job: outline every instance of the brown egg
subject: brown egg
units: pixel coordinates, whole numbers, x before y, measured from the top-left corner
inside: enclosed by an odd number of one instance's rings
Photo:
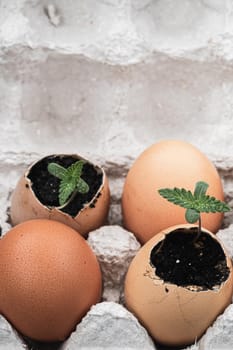
[[[12,224],[15,225],[27,220],[34,219],[50,219],[62,222],[67,225],[75,229],[84,236],[89,232],[103,225],[106,221],[109,209],[110,196],[108,180],[103,169],[98,166],[94,165],[85,159],[77,155],[52,155],[43,158],[31,165],[26,171],[19,181],[13,193],[11,200],[11,206],[10,213]],[[85,179],[93,190],[86,202],[82,207],[75,210],[75,204],[81,196],[77,194],[69,207],[67,206],[60,207],[59,204],[53,205],[42,203],[41,199],[34,189],[35,185],[32,180],[32,173],[37,179],[43,176],[44,178],[44,183],[46,184],[46,177],[49,176],[47,169],[47,164],[48,160],[55,162],[65,158],[68,159],[73,157],[74,161],[81,159],[85,160],[88,167],[95,171],[98,176],[99,184],[90,180]],[[51,186],[51,192],[53,189]]]
[[[159,195],[158,190],[162,188],[184,188],[193,192],[196,182],[201,181],[205,181],[210,185],[206,193],[223,201],[223,190],[220,177],[215,167],[205,155],[192,145],[186,142],[171,140],[158,142],[144,151],[135,162],[129,171],[124,186],[122,200],[122,209],[124,226],[130,231],[134,233],[139,240],[144,243],[163,229],[176,224],[185,223],[185,209],[170,203]],[[215,213],[213,214],[203,214],[202,217],[203,226],[215,233],[220,227],[223,217],[222,213]]]
[[[231,302],[233,287],[232,265],[230,258],[226,256],[226,268],[229,272],[226,280],[220,284],[208,289],[208,288],[203,289],[194,285],[185,287],[179,286],[173,283],[166,282],[158,276],[157,270],[152,263],[151,256],[152,249],[158,245],[166,236],[171,234],[174,230],[182,228],[189,228],[193,226],[187,224],[172,227],[163,231],[152,238],[141,248],[133,260],[126,275],[125,286],[125,299],[127,307],[132,311],[149,332],[157,341],[170,346],[183,346],[191,343],[198,339],[212,323],[216,318]],[[218,243],[217,237],[206,230],[203,230],[208,234]],[[223,261],[226,253],[222,246],[223,254]]]
[[[60,341],[68,337],[75,327],[91,306],[100,300],[102,284],[99,265],[94,254],[83,237],[71,228],[61,223],[50,220],[31,220],[20,224],[11,229],[0,241],[0,277],[1,281],[0,292],[0,311],[19,332],[30,338],[41,341]]]

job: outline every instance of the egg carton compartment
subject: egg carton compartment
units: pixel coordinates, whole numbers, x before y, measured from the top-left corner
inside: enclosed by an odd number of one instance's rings
[[[54,153],[77,153],[103,166],[110,180],[111,202],[108,225],[89,234],[88,241],[98,257],[103,273],[103,301],[92,308],[65,343],[41,344],[19,336],[6,320],[0,317],[0,349],[70,350],[81,349],[166,349],[152,341],[146,331],[124,307],[123,284],[127,267],[140,246],[132,234],[122,228],[121,197],[125,177],[135,158],[147,147],[158,140],[172,138],[189,141],[196,146],[214,162],[222,178],[226,201],[233,206],[233,125],[232,121],[233,93],[232,47],[233,43],[233,5],[231,0],[201,0],[197,1],[183,0],[176,2],[172,0],[89,0],[85,1],[65,0],[24,0],[11,2],[2,0],[0,6],[0,119],[2,123],[0,130],[0,202],[1,206],[0,221],[3,236],[11,227],[9,214],[10,198],[17,181],[29,164],[43,156]],[[232,305],[230,305],[197,344],[186,348],[190,350],[233,349],[232,324]],[[233,257],[233,212],[226,214],[222,229],[217,233]]]

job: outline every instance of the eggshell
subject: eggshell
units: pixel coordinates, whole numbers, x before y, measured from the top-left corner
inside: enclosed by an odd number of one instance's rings
[[[178,224],[185,223],[185,209],[170,203],[159,195],[158,190],[162,188],[184,188],[193,192],[196,182],[201,181],[205,181],[210,185],[206,193],[220,200],[224,199],[222,186],[220,177],[215,167],[205,155],[192,145],[186,142],[174,140],[167,140],[156,143],[144,151],[135,162],[129,171],[125,181],[122,198],[122,209],[124,226],[130,231],[134,233],[141,243],[144,243],[160,231],[170,226]],[[223,213],[206,214],[202,214],[202,226],[215,233],[220,227],[223,217]]]
[[[92,200],[88,203],[79,211],[75,217],[73,217],[67,213],[63,212],[60,207],[54,207],[52,208],[42,204],[33,191],[31,180],[27,177],[32,168],[38,161],[30,166],[19,181],[11,197],[11,206],[10,211],[11,221],[13,225],[16,225],[27,220],[34,219],[50,219],[62,222],[78,231],[81,235],[86,236],[87,233],[94,229],[98,228],[106,222],[109,210],[110,194],[108,180],[103,168],[96,166],[94,167],[103,174],[103,180],[101,185]],[[82,159],[91,164],[91,163],[82,157],[77,155],[68,155],[78,159]]]
[[[149,240],[139,251],[133,260],[126,275],[125,286],[125,299],[128,309],[132,311],[149,332],[157,341],[170,346],[183,346],[191,343],[200,337],[216,318],[231,302],[233,287],[232,266],[230,258],[226,255],[226,261],[230,271],[228,279],[217,288],[204,291],[196,291],[170,283],[166,283],[156,275],[155,267],[150,264],[150,255],[154,246],[164,239],[164,237],[177,228],[187,227],[193,227],[193,225],[183,224],[185,225],[177,225],[164,230]],[[222,245],[215,236],[207,230],[202,230],[208,233]],[[222,246],[223,251],[226,253]]]
[[[100,300],[102,284],[99,265],[94,254],[83,237],[74,230],[64,224],[50,220],[32,220],[20,224],[11,229],[0,241],[0,311],[16,329],[26,336],[39,341],[57,341],[64,340],[72,331],[91,306]]]

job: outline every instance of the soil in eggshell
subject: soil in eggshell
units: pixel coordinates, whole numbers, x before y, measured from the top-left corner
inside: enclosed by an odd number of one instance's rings
[[[60,179],[57,178],[49,173],[47,169],[49,163],[54,162],[66,168],[67,168],[79,159],[71,156],[49,156],[36,163],[31,169],[27,177],[31,180],[32,185],[32,189],[34,193],[40,202],[44,205],[50,207],[59,207],[58,195],[59,191]],[[75,217],[80,210],[84,207],[85,203],[89,203],[95,196],[99,189],[101,185],[103,180],[103,176],[102,172],[97,170],[92,164],[86,162],[83,167],[83,169],[81,177],[88,183],[89,187],[89,191],[85,194],[77,193],[75,197],[64,207],[61,210],[66,213],[74,217]],[[94,207],[94,203],[90,205]]]
[[[164,282],[175,284],[183,287],[196,286],[202,290],[206,290],[211,289],[215,286],[220,285],[228,278],[230,272],[227,266],[224,253],[219,243],[206,233],[202,231],[197,240],[197,228],[183,229],[177,229],[168,235],[152,249],[150,258],[152,266],[156,267],[156,273]]]

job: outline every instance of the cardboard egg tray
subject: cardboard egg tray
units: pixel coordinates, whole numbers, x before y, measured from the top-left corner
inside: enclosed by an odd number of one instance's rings
[[[232,206],[233,200],[233,124],[232,120],[233,100],[233,80],[232,57],[233,32],[232,21],[233,6],[232,2],[208,1],[195,2],[183,0],[176,4],[172,0],[164,1],[143,0],[132,1],[128,0],[52,1],[22,0],[18,2],[1,1],[0,8],[0,146],[0,194],[2,235],[11,228],[9,212],[11,194],[20,176],[31,163],[44,155],[64,153],[77,153],[104,167],[110,181],[111,201],[108,226],[122,226],[122,220],[120,203],[125,176],[136,157],[148,146],[162,139],[182,139],[195,145],[214,162],[222,178],[226,201]],[[208,337],[194,345],[191,349],[206,350],[233,349],[233,333],[231,327],[232,311],[227,310]],[[23,341],[13,334],[11,329],[0,324],[0,349],[18,349],[22,346],[34,349],[60,349],[62,344],[38,344],[28,339]],[[232,258],[233,254],[233,241],[231,231],[233,223],[233,213],[226,214],[219,236],[224,242]],[[82,344],[83,348],[119,348],[113,340],[108,343],[105,337],[97,347],[89,345],[90,332],[86,343]],[[116,289],[102,301],[122,303],[124,298],[115,297]],[[146,348],[162,348],[148,340]],[[112,318],[119,319],[122,311],[117,309]],[[214,334],[220,334],[223,327],[226,332],[214,340]],[[120,348],[138,348],[130,343]],[[66,348],[73,350],[74,342]],[[135,337],[138,333],[142,339],[140,331],[134,331]],[[111,303],[108,308],[116,310]],[[116,287],[122,290],[122,284]],[[104,319],[104,314],[97,319]]]

